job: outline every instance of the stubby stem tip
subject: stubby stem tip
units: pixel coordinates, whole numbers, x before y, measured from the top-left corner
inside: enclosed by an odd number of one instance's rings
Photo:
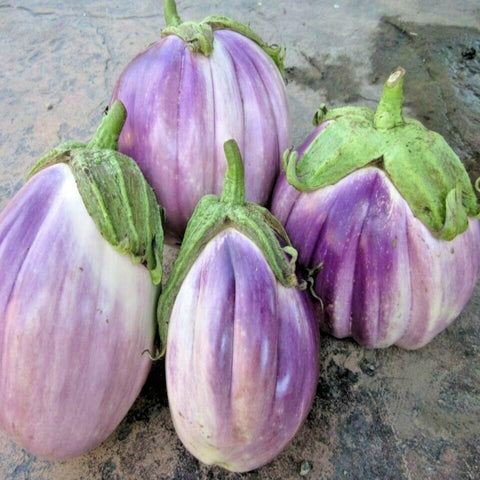
[[[398,84],[398,83],[404,76],[406,72],[403,68],[399,66],[391,73],[386,82],[389,87],[393,87]]]

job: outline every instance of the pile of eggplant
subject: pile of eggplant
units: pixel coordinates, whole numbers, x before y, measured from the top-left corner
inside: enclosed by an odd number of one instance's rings
[[[426,345],[458,316],[471,297],[480,272],[480,212],[476,192],[460,160],[441,136],[402,114],[402,89],[405,72],[400,66],[387,78],[376,112],[364,107],[319,108],[314,117],[315,129],[296,150],[291,147],[291,124],[284,78],[284,49],[265,44],[249,27],[222,16],[209,16],[199,23],[181,21],[174,0],[164,0],[166,24],[160,39],[127,64],[113,91],[108,112],[89,144],[67,141],[42,157],[31,169],[28,180],[0,215],[0,428],[23,447],[43,459],[60,460],[79,456],[101,444],[117,427],[140,392],[154,360],[164,356],[168,399],[175,430],[186,448],[202,462],[242,473],[269,463],[289,443],[307,417],[314,398],[319,372],[320,330],[339,338],[352,337],[365,348],[401,347],[412,350]],[[181,244],[171,275],[162,281],[163,242]]]

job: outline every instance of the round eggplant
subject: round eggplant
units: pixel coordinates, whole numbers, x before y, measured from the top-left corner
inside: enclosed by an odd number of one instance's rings
[[[210,16],[200,23],[180,22],[174,0],[165,0],[165,13],[167,24],[160,39],[134,58],[121,73],[114,90],[112,100],[119,99],[124,103],[129,114],[119,140],[119,150],[136,160],[166,211],[166,232],[178,239],[182,237],[187,223],[201,197],[209,193],[220,194],[226,167],[223,154],[223,143],[231,138],[236,139],[245,160],[246,199],[265,205],[270,195],[281,164],[281,155],[290,143],[290,117],[283,75],[283,49],[269,47],[248,27],[225,17]]]
[[[289,443],[304,421],[311,407],[316,388],[319,369],[319,327],[311,300],[305,291],[299,290],[294,270],[295,253],[279,222],[265,209],[244,200],[242,163],[239,152],[232,143],[226,142],[228,168],[222,198],[211,196],[204,197],[190,220],[179,255],[159,302],[160,333],[166,332],[163,322],[169,322],[166,346],[166,378],[170,410],[177,433],[188,450],[204,463],[219,465],[231,471],[242,472],[257,468],[273,459]],[[280,246],[278,235],[286,245],[284,252]],[[290,262],[286,259],[285,251],[293,256]]]
[[[285,156],[286,174],[278,179],[273,196],[272,211],[284,224],[293,244],[299,253],[299,262],[311,272],[315,294],[322,301],[317,306],[326,313],[321,318],[322,329],[338,338],[352,337],[366,347],[387,347],[394,344],[409,349],[421,348],[450,324],[460,313],[472,295],[480,270],[480,226],[476,195],[463,165],[441,136],[426,129],[416,120],[404,119],[402,113],[402,87],[404,70],[399,68],[387,80],[377,112],[367,108],[347,107],[328,111],[323,108],[316,114],[317,127],[294,154]]]

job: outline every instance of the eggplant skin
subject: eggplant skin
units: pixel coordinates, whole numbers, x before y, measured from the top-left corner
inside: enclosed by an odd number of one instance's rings
[[[301,426],[310,410],[317,384],[319,368],[319,328],[309,297],[295,288],[285,288],[278,283],[258,247],[239,231],[230,228],[223,231],[210,241],[195,262],[184,281],[173,306],[168,333],[166,361],[167,389],[171,413],[177,433],[187,449],[203,463],[215,464],[232,471],[243,472],[257,468],[273,459],[289,442]]]
[[[110,435],[125,415],[143,386],[152,362],[141,352],[154,347],[156,287],[152,284],[149,271],[141,265],[132,264],[130,258],[119,253],[103,238],[86,210],[69,167],[63,163],[39,171],[17,194],[0,215],[0,404],[0,427],[9,436],[30,452],[44,459],[61,460],[82,454],[98,445]]]
[[[134,159],[155,191],[159,203],[166,211],[166,230],[174,237],[182,238],[187,223],[198,201],[206,194],[221,194],[226,166],[223,148],[224,141],[236,139],[245,161],[246,199],[264,206],[270,196],[280,167],[282,154],[290,144],[291,129],[289,108],[284,82],[274,62],[256,43],[238,33],[227,30],[215,30],[213,53],[208,57],[191,51],[183,40],[173,35],[166,36],[135,57],[125,68],[118,80],[111,100],[121,99],[127,110],[128,116],[119,139],[119,151]]]
[[[322,267],[315,276],[315,292],[322,299],[325,313],[320,322],[323,330],[338,338],[352,337],[364,347],[379,348],[395,345],[408,349],[417,349],[427,344],[459,315],[473,293],[480,270],[480,221],[470,217],[468,229],[450,241],[435,238],[423,223],[414,216],[409,206],[383,171],[375,167],[366,167],[346,176],[336,184],[308,193],[301,193],[288,184],[285,176],[279,177],[273,195],[272,212],[282,221],[293,244],[298,251],[300,264],[312,268],[322,263]]]

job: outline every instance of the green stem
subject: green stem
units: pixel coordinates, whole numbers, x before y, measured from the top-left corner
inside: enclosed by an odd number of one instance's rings
[[[181,25],[182,22],[178,14],[175,0],[164,0],[164,14],[166,22],[167,27],[175,27]]]
[[[374,124],[377,129],[386,130],[404,124],[404,121],[402,111],[403,89],[403,78],[406,72],[402,67],[398,67],[395,71],[391,73],[384,86],[382,95],[374,117]]]
[[[118,139],[126,119],[127,112],[122,102],[118,100],[116,100],[109,110],[108,115],[104,117],[94,136],[87,146],[90,149],[101,149],[118,150]]]
[[[235,140],[229,140],[223,144],[227,163],[227,171],[226,169],[224,184],[221,196],[221,201],[224,203],[228,203],[234,205],[243,205],[245,201],[244,169],[241,154],[238,146]]]

